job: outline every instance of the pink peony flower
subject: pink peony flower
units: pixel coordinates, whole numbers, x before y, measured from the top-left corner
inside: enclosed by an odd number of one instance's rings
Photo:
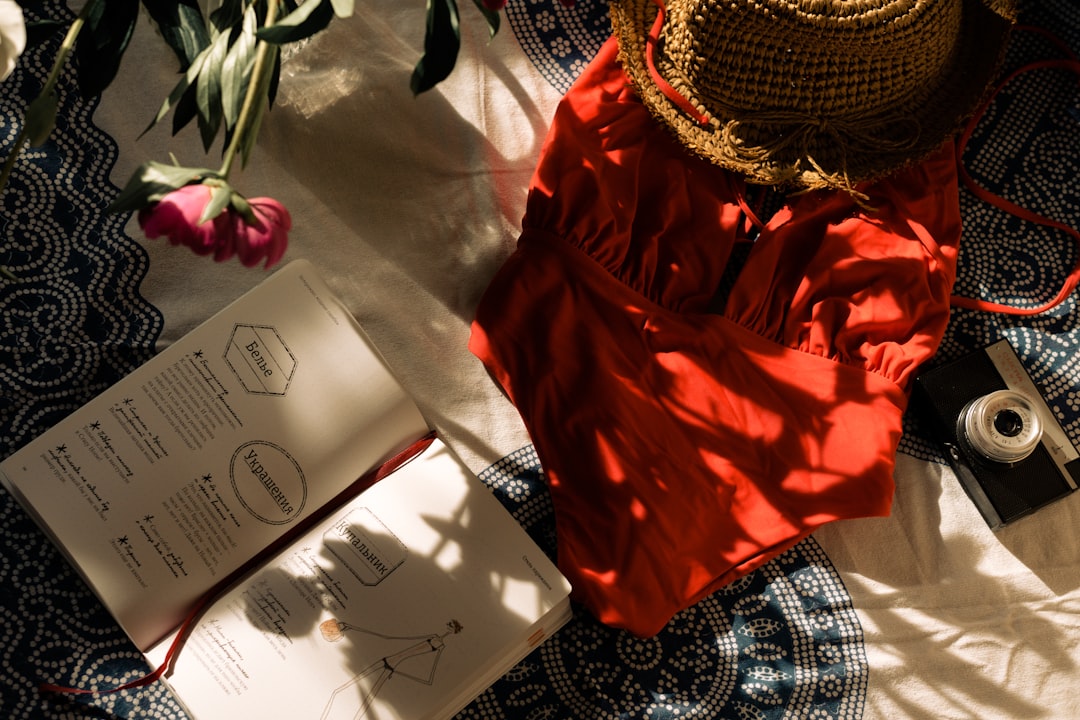
[[[211,188],[201,184],[185,185],[170,193],[160,200],[140,210],[138,214],[138,222],[149,239],[166,236],[171,244],[187,246],[199,255],[213,255],[215,261],[222,262],[237,255],[244,266],[252,267],[265,258],[267,268],[278,262],[285,252],[292,220],[285,207],[272,198],[254,198],[247,201],[251,208],[256,223],[249,223],[242,214],[229,207],[212,219],[200,224],[199,220],[211,198]]]

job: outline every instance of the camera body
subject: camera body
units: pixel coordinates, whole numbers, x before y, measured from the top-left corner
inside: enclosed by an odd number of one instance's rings
[[[912,399],[913,408],[943,446],[947,458],[961,484],[990,527],[995,530],[1075,491],[1080,481],[1080,457],[1007,340],[1002,340],[967,356],[921,374],[916,378]]]

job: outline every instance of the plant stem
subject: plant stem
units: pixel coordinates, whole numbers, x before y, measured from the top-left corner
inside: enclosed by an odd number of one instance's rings
[[[78,36],[89,14],[101,0],[89,0],[83,7],[69,28],[58,51],[49,75],[38,97],[43,98],[54,93],[64,66],[75,45]],[[30,133],[25,118],[13,146],[0,171],[0,199],[4,194],[15,164]],[[0,276],[9,281],[19,280],[6,266],[0,266]]]
[[[221,177],[227,179],[236,155],[241,152],[248,137],[257,133],[261,120],[263,109],[261,105],[266,99],[274,62],[271,54],[277,50],[276,45],[258,39],[251,77],[244,100],[229,146],[226,151],[223,164],[220,170]],[[279,6],[279,0],[267,0],[267,9],[264,26],[271,26],[275,20]],[[246,152],[243,161],[246,162]]]
[[[101,0],[90,0],[83,7],[78,15],[69,28],[59,49],[48,77],[38,97],[44,97],[53,94],[67,59],[74,48],[78,36],[89,14]],[[26,122],[24,122],[13,147],[0,171],[0,196],[4,191],[15,163],[27,139],[29,132]]]

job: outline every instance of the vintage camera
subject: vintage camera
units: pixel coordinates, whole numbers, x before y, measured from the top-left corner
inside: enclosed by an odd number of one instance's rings
[[[1054,417],[1041,394],[1007,340],[1002,340],[974,353],[917,376],[911,406],[945,448],[945,453],[961,484],[991,528],[999,528],[1075,491],[1080,477],[1080,455]]]

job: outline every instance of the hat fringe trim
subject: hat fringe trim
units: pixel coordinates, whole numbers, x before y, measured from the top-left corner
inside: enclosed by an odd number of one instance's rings
[[[870,209],[864,202],[869,198],[856,190],[848,174],[848,152],[853,149],[860,151],[907,151],[916,147],[920,129],[918,122],[912,119],[902,137],[889,136],[883,137],[871,131],[877,126],[871,122],[854,123],[809,119],[796,113],[779,112],[768,116],[756,115],[750,120],[756,127],[772,126],[778,129],[775,140],[763,144],[750,146],[746,145],[740,133],[743,120],[730,121],[719,128],[720,148],[726,160],[746,174],[764,178],[768,184],[790,185],[794,183],[808,190],[835,189],[847,192],[865,209]],[[810,148],[818,143],[821,135],[828,135],[834,141],[837,152],[841,155],[840,171],[828,173],[814,158]],[[783,156],[799,158],[787,166],[776,164],[776,157]],[[800,167],[804,158],[809,168]]]
[[[698,125],[714,127],[719,135],[721,151],[728,161],[750,174],[758,174],[782,153],[807,160],[812,169],[800,170],[798,160],[788,168],[776,167],[762,179],[771,184],[787,184],[796,179],[808,190],[828,188],[844,190],[862,203],[868,198],[855,190],[848,176],[846,158],[849,150],[868,151],[905,152],[917,147],[921,128],[917,120],[909,118],[889,125],[884,133],[880,115],[867,114],[861,117],[831,118],[810,115],[799,111],[777,110],[743,113],[718,98],[708,95],[703,96],[717,112],[737,118],[721,124],[697,106],[661,73],[656,63],[666,11],[663,0],[654,0],[658,12],[645,39],[645,64],[657,90]],[[828,135],[844,158],[840,172],[828,173],[809,155],[815,139]],[[745,126],[774,131],[775,140],[747,147],[739,131]],[[676,82],[685,87],[692,85],[675,70],[670,70],[677,75]]]

